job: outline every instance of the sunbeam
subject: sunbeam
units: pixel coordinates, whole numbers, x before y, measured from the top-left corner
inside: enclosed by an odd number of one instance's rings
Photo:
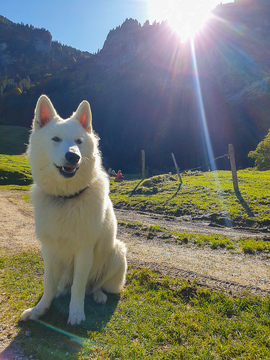
[[[222,194],[222,189],[217,174],[216,170],[217,170],[216,164],[214,160],[214,155],[208,129],[207,121],[204,106],[201,89],[198,69],[197,65],[196,54],[194,43],[195,42],[191,39],[190,43],[191,45],[192,61],[194,69],[195,77],[195,84],[197,97],[199,105],[200,115],[202,123],[203,134],[204,140],[206,144],[207,155],[211,165],[210,165],[214,175],[214,178],[220,202],[222,205],[222,207],[226,207]],[[232,223],[225,217],[225,223],[227,227],[232,227]]]
[[[195,49],[194,42],[192,39],[190,42],[191,46],[192,60],[195,74],[195,78],[196,92],[199,104],[200,113],[202,122],[204,137],[207,149],[208,157],[209,160],[214,159],[214,156],[210,138],[207,124],[204,106],[202,96],[200,83],[197,64]],[[217,170],[215,162],[213,162],[211,166],[211,170],[213,171]]]

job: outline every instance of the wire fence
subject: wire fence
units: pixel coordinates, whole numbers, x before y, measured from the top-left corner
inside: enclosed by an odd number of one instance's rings
[[[240,193],[238,187],[237,172],[236,168],[235,159],[234,149],[232,144],[229,144],[228,149],[228,153],[217,157],[206,163],[201,166],[189,169],[185,169],[180,172],[174,155],[172,152],[171,154],[179,180],[179,184],[177,189],[175,193],[168,201],[177,195],[180,190],[183,183],[181,176],[181,174],[193,171],[199,170],[207,166],[220,159],[227,157],[230,161],[231,169],[232,173],[232,177],[234,189],[236,193]],[[142,154],[142,175],[143,175],[141,180],[135,187],[131,192],[131,195],[135,193],[140,185],[142,184],[145,178],[145,153],[143,149]],[[164,182],[168,179],[164,178]],[[171,175],[171,173],[168,174]]]
[[[189,171],[193,171],[201,169],[210,164],[214,162],[219,159],[226,157],[229,157],[229,154],[227,154],[217,157],[214,159],[210,161],[199,167],[188,169],[180,171],[180,173],[185,173]]]

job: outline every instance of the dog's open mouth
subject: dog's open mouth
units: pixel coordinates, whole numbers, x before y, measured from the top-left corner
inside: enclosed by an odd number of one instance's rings
[[[76,172],[78,169],[79,168],[71,165],[69,165],[60,167],[56,165],[55,165],[58,170],[59,168],[59,173],[63,176],[67,178],[69,178],[73,177],[76,173]]]

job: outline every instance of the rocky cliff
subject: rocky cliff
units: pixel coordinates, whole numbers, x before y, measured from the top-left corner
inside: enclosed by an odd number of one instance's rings
[[[35,55],[44,56],[50,52],[51,47],[52,37],[50,33],[44,29],[37,29],[31,26],[20,24],[15,24],[1,16],[0,17],[0,72],[3,73],[15,66],[23,66],[32,63],[36,65],[39,57]]]

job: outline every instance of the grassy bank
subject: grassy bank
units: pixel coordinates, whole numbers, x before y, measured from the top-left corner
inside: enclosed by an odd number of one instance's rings
[[[190,284],[143,270],[129,269],[126,288],[119,296],[109,295],[108,303],[103,306],[96,306],[89,296],[86,300],[86,322],[74,328],[66,324],[68,313],[68,297],[57,299],[47,314],[39,322],[18,323],[16,338],[21,340],[25,353],[41,360],[72,359],[236,359],[269,359],[270,341],[269,335],[270,317],[270,300],[248,295],[229,298],[221,293],[204,289],[194,284]],[[40,255],[34,252],[1,256],[0,266],[1,294],[1,317],[2,335],[9,331],[10,325],[17,321],[22,310],[35,304],[42,294],[42,279],[43,267]]]
[[[31,170],[28,159],[26,155],[4,155],[0,154],[0,185],[29,185],[32,181]]]
[[[233,188],[231,172],[228,171],[204,172],[187,173],[182,176],[183,183],[179,190],[179,184],[176,176],[162,175],[157,176],[141,181],[137,180],[120,183],[112,183],[111,190],[111,197],[116,207],[147,211],[176,216],[190,215],[195,219],[209,220],[215,223],[224,225],[232,223],[236,225],[252,226],[257,225],[262,226],[266,226],[270,225],[270,192],[269,188],[270,176],[270,171],[259,172],[251,169],[238,171],[238,176],[240,193],[235,193]]]

